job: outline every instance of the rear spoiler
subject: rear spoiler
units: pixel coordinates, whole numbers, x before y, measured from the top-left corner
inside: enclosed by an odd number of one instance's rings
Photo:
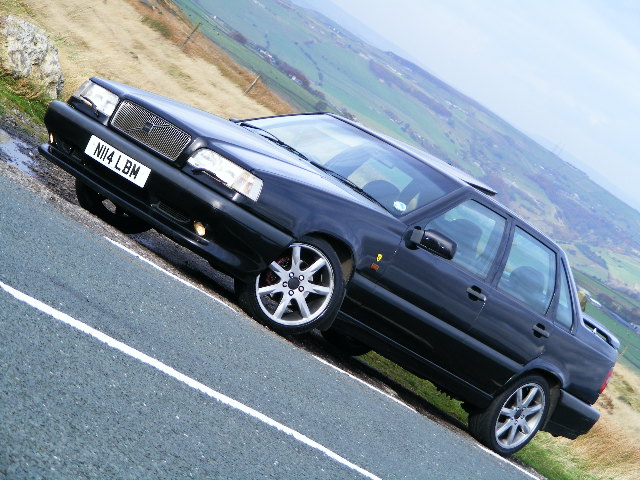
[[[589,315],[583,314],[583,319],[584,325],[596,335],[602,339],[613,348],[616,350],[618,350],[620,346],[620,342],[617,337],[606,328],[606,327]]]

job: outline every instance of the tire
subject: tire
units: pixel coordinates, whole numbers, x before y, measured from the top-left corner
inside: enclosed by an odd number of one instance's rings
[[[327,329],[335,318],[344,298],[345,286],[338,257],[331,245],[322,239],[306,237],[289,246],[287,250],[253,281],[246,283],[239,283],[237,287],[240,303],[247,313],[261,323],[281,334],[294,334],[307,332],[317,328]]]
[[[132,234],[145,232],[151,228],[146,222],[131,214],[121,207],[113,203],[105,197],[92,189],[78,179],[76,179],[75,187],[77,200],[81,207],[87,210],[124,233]]]
[[[535,435],[539,429],[544,423],[549,411],[550,400],[550,391],[548,382],[542,377],[537,375],[532,375],[521,378],[510,385],[501,393],[497,396],[485,410],[469,414],[469,430],[473,436],[492,450],[503,456],[511,455],[524,447]]]
[[[321,332],[322,336],[327,342],[340,351],[342,354],[350,356],[359,356],[367,353],[372,350],[369,346],[333,328],[329,329]]]

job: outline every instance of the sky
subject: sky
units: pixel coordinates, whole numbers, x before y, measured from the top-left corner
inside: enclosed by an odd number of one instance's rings
[[[640,120],[640,0],[333,0],[335,4],[397,47],[396,53],[405,56],[460,91],[476,100],[563,158],[588,173],[590,177],[636,209],[640,210],[640,135],[638,131]],[[303,0],[307,6],[318,5],[325,15],[332,2],[328,0]]]

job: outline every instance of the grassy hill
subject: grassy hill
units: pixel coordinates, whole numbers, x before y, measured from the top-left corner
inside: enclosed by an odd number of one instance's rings
[[[354,117],[363,123],[415,144],[482,179],[500,191],[497,199],[559,241],[573,246],[572,251],[581,252],[580,269],[597,278],[640,295],[638,272],[640,261],[640,214],[594,182],[586,175],[507,123],[483,106],[452,88],[420,67],[390,52],[384,52],[364,42],[337,24],[316,12],[298,7],[285,0],[173,0],[193,22],[202,22],[200,30],[242,65],[260,75],[265,82],[300,110],[330,110]]]

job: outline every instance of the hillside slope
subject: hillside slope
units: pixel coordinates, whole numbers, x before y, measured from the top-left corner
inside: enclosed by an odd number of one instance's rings
[[[640,214],[615,198],[581,172],[543,148],[473,100],[456,91],[421,68],[392,53],[375,49],[316,12],[298,8],[284,0],[237,0],[230,2],[219,0],[109,0],[87,4],[76,0],[0,0],[0,12],[26,16],[48,30],[58,46],[66,78],[65,97],[88,76],[104,76],[178,99],[224,117],[250,117],[300,110],[332,110],[355,116],[364,123],[414,143],[485,180],[501,192],[498,197],[505,204],[566,245],[575,266],[602,282],[640,293]],[[246,67],[242,70],[200,33],[205,33]],[[183,50],[181,45],[198,21],[200,28]],[[247,96],[243,92],[253,80],[258,72],[262,78]],[[290,106],[271,92],[265,85],[285,96]],[[185,9],[189,20],[177,6]]]
[[[223,70],[206,59],[189,44],[185,52],[170,36],[175,35],[185,39],[193,26],[168,12],[161,14],[138,0],[112,0],[85,2],[74,0],[0,0],[0,13],[12,13],[26,18],[44,28],[56,42],[65,78],[64,99],[88,77],[99,76],[134,85],[184,102],[224,117],[267,115],[275,111],[291,110],[284,102],[268,98],[257,99],[255,95],[243,95],[243,91],[254,76],[239,68]],[[158,28],[159,23],[154,23],[154,17],[162,14],[173,29]]]
[[[286,0],[206,0],[173,0],[195,22],[202,22],[201,30],[242,64],[261,73],[268,83],[304,109],[326,108],[356,117],[359,121],[414,143],[480,178],[499,190],[499,200],[559,241],[574,246],[580,253],[580,267],[590,273],[603,266],[599,279],[640,293],[639,281],[631,274],[640,262],[640,213],[622,202],[583,173],[522,133],[481,105],[452,88],[420,67],[390,52],[384,52],[368,44],[317,12],[298,7]],[[617,264],[597,251],[615,252]]]

